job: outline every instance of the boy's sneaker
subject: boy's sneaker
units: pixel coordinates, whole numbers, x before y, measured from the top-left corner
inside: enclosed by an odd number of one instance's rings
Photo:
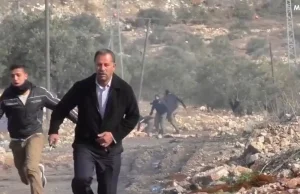
[[[41,173],[42,185],[44,188],[47,182],[47,180],[45,176],[45,169],[44,165],[40,164],[39,165],[39,166]]]

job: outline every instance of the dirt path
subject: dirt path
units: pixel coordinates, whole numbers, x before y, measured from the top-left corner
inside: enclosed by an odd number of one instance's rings
[[[168,175],[177,172],[186,172],[201,166],[211,165],[215,162],[223,163],[222,156],[228,157],[233,150],[233,146],[230,142],[234,142],[234,138],[224,139],[211,139],[206,136],[182,139],[176,138],[168,138],[158,139],[154,137],[150,138],[129,138],[124,141],[125,152],[123,153],[122,166],[120,177],[120,181],[118,189],[120,194],[146,194],[151,193],[151,185],[155,185],[157,180],[163,179]],[[46,187],[46,194],[72,194],[70,186],[73,175],[73,162],[71,156],[71,146],[67,145],[50,152],[45,150],[45,156],[48,160],[66,157],[58,164],[46,163],[48,183]],[[21,184],[14,168],[9,171],[0,171],[0,194],[4,194],[29,193],[29,188]],[[95,179],[94,178],[93,187],[94,191],[96,191]]]

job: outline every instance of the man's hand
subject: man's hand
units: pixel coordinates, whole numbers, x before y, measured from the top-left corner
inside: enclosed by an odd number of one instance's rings
[[[58,143],[59,137],[59,135],[57,134],[50,134],[48,138],[49,144],[50,146],[54,146]]]
[[[113,136],[111,132],[104,132],[100,134],[98,134],[98,137],[96,141],[102,146],[104,147],[108,147],[113,141]]]

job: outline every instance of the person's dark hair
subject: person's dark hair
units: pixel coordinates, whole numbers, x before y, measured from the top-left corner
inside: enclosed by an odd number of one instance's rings
[[[108,54],[111,55],[113,61],[115,64],[115,54],[113,53],[114,52],[108,49],[100,49],[102,50],[98,50],[95,54],[94,57],[94,61],[96,61],[96,58],[100,55],[104,55]]]
[[[13,71],[13,70],[21,68],[22,69],[26,72],[27,72],[27,67],[25,65],[21,64],[12,64],[9,69],[11,70],[9,71]]]
[[[167,88],[165,91],[165,94],[170,94],[170,92]]]

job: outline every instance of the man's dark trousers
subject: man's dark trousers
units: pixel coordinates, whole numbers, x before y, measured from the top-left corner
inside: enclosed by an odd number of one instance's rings
[[[74,194],[94,194],[90,186],[91,186],[94,169],[96,172],[98,184],[98,194],[116,194],[117,192],[118,177],[120,172],[121,162],[121,154],[119,153],[114,155],[103,150],[95,150],[95,148],[85,144],[73,144],[74,171],[74,177],[72,181],[72,190]]]

